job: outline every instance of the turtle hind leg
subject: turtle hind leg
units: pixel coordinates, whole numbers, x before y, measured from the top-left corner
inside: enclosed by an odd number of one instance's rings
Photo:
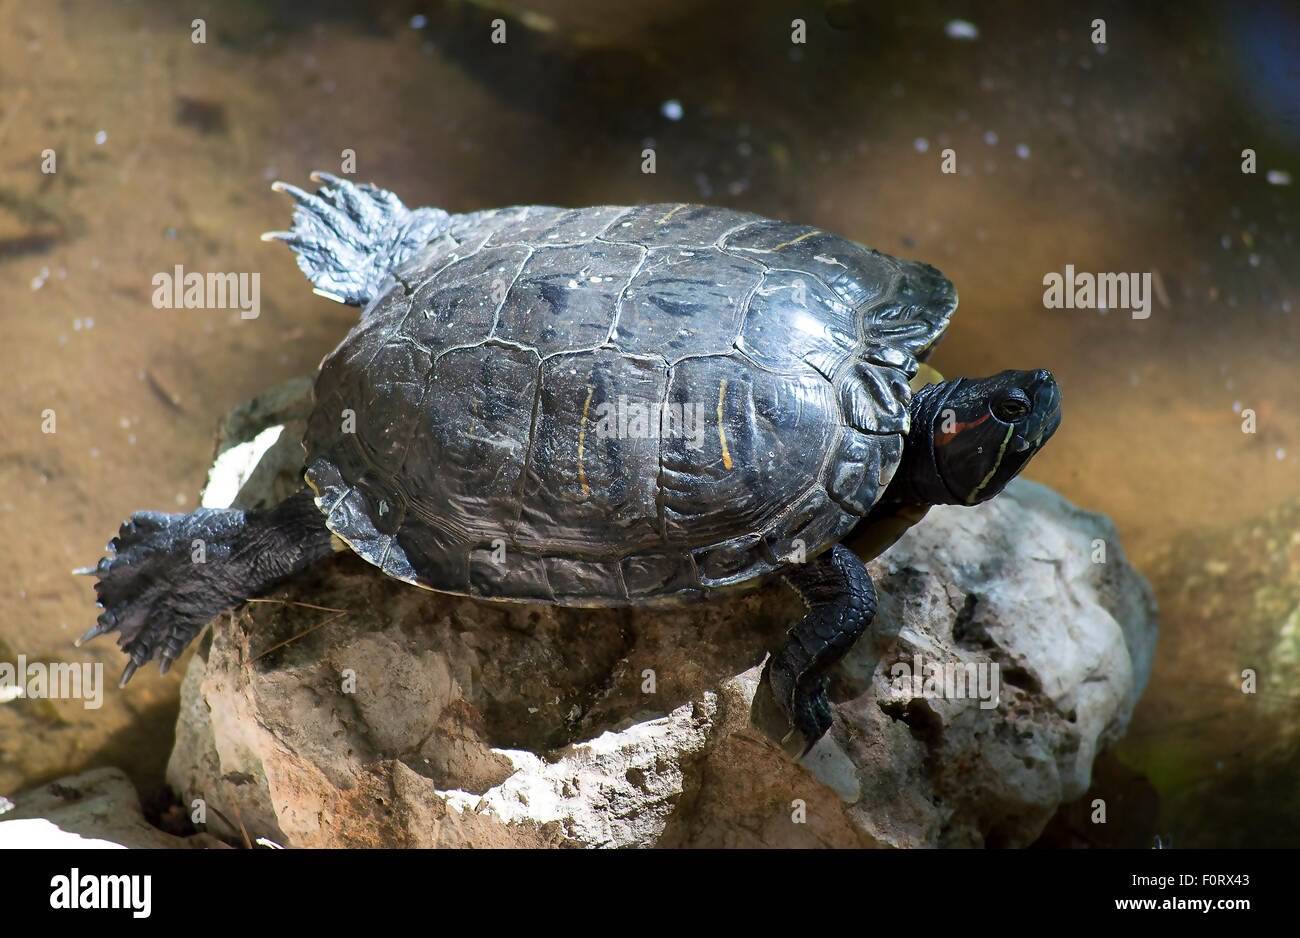
[[[274,190],[287,192],[297,201],[291,231],[265,233],[262,240],[283,240],[294,250],[300,268],[318,293],[346,304],[363,306],[376,296],[382,282],[389,272],[450,226],[450,214],[437,208],[408,209],[392,192],[367,184],[357,185],[326,173],[312,173],[312,179],[323,184],[315,195],[283,182],[273,183]]]
[[[119,631],[119,645],[130,657],[120,682],[123,686],[144,663],[158,659],[163,674],[210,619],[301,569],[331,554],[334,540],[309,490],[304,490],[266,511],[201,509],[187,514],[135,512],[109,545],[110,553],[88,572],[97,576],[96,593],[103,610],[96,624],[78,640],[78,645],[100,634]]]
[[[829,669],[840,660],[869,626],[876,612],[876,597],[870,575],[856,554],[840,543],[811,562],[790,567],[785,576],[786,582],[801,596],[809,610],[806,616],[788,631],[786,645],[770,657],[763,674],[777,705],[794,728],[782,743],[802,748],[787,750],[804,756],[831,726],[832,719],[827,691]]]

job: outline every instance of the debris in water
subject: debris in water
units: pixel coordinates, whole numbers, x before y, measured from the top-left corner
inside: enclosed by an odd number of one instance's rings
[[[964,40],[976,40],[979,36],[979,30],[974,24],[964,20],[959,19],[955,19],[948,22],[945,27],[945,34],[950,38]]]
[[[164,387],[151,371],[145,371],[144,375],[150,388],[161,401],[172,409],[178,412],[184,412],[184,408],[179,397]]]

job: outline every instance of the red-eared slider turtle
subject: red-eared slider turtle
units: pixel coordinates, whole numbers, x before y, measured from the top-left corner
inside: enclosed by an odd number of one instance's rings
[[[410,211],[390,192],[321,174],[317,194],[283,186],[297,201],[292,231],[267,236],[287,241],[317,292],[363,308],[359,322],[322,365],[305,443],[307,488],[267,511],[201,510],[186,514],[137,513],[125,524],[94,571],[103,614],[83,639],[117,629],[129,658],[122,681],[153,658],[164,671],[209,619],[336,550],[349,548],[392,577],[426,588],[485,599],[597,606],[701,599],[778,574],[805,599],[809,612],[770,658],[765,674],[778,705],[809,748],[831,725],[825,675],[872,621],[877,601],[863,561],[840,541],[851,535],[878,553],[932,504],[976,504],[997,495],[1055,431],[1061,410],[1057,384],[1045,369],[908,387],[958,302],[951,283],[929,265],[896,259],[818,229],[690,203],[564,209],[532,205],[455,215],[429,208]],[[190,562],[195,540],[206,544],[206,563]]]

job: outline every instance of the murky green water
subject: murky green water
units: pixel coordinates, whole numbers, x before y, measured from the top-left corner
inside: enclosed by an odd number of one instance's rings
[[[1300,691],[1295,683],[1300,607],[1296,509],[1300,496],[1297,191],[1300,180],[1300,17],[1285,5],[1182,4],[1141,15],[1105,2],[1071,14],[1032,2],[981,7],[930,2],[718,5],[672,0],[622,3],[502,0],[496,12],[472,3],[208,3],[196,11],[161,2],[10,2],[0,2],[0,371],[8,420],[0,448],[0,656],[101,661],[115,674],[121,657],[106,640],[74,653],[69,642],[93,621],[92,587],[67,572],[94,559],[131,510],[193,508],[210,459],[212,427],[228,407],[285,378],[310,372],[344,334],[356,312],[310,294],[288,251],[257,236],[287,223],[288,201],[268,189],[275,177],[303,184],[312,168],[337,171],[344,150],[356,151],[357,175],[396,190],[407,202],[463,211],[499,205],[706,201],[818,225],[888,252],[934,262],[959,286],[962,306],[933,363],[947,375],[1050,366],[1067,396],[1064,426],[1028,474],[1116,521],[1129,554],[1152,579],[1163,610],[1159,662],[1128,739],[1098,778],[1103,793],[1143,775],[1159,797],[1118,825],[1132,838],[1153,827],[1177,845],[1300,844]],[[90,765],[121,764],[145,789],[159,784],[175,713],[177,680],[149,670],[94,712],[73,703],[0,703],[0,793]],[[1146,320],[1120,310],[1044,309],[1043,276],[1071,264],[1078,271],[1152,271],[1157,297]],[[179,264],[190,270],[259,272],[262,312],[155,309],[150,278]],[[960,14],[978,27],[978,39],[950,38],[944,25]],[[1241,694],[1242,669],[1258,669],[1260,694]],[[1089,40],[1095,17],[1107,21],[1104,53]],[[507,43],[492,45],[490,19],[506,19]],[[791,44],[792,18],[806,19],[807,43]],[[193,16],[206,18],[207,43],[191,42]],[[1256,151],[1258,173],[1242,174],[1242,149]],[[641,172],[644,148],[656,150],[657,173]],[[958,172],[941,173],[942,151],[952,149]],[[57,172],[41,173],[45,149],[54,150]]]

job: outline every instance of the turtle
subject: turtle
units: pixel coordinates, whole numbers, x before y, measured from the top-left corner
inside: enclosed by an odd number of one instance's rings
[[[779,577],[799,594],[808,610],[766,660],[761,681],[788,724],[787,749],[804,755],[829,729],[828,673],[873,622],[877,599],[865,561],[887,549],[933,505],[974,505],[994,497],[1049,440],[1061,420],[1060,388],[1049,370],[1005,370],[986,378],[942,379],[925,365],[957,305],[957,290],[935,267],[881,253],[819,228],[701,204],[606,205],[576,209],[531,205],[453,214],[434,208],[409,209],[388,190],[315,172],[316,192],[277,182],[295,201],[291,229],[262,236],[288,243],[316,293],[362,309],[357,324],[320,365],[305,435],[304,488],[269,509],[133,513],[91,572],[102,613],[80,642],[115,630],[128,657],[120,684],[153,659],[164,673],[209,620],[336,551],[351,550],[397,581],[475,599],[596,607],[710,601]]]

